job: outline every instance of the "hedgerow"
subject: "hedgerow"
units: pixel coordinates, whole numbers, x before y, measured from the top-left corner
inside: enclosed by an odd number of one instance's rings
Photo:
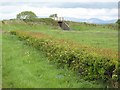
[[[41,51],[47,56],[49,60],[56,63],[60,66],[63,67],[67,67],[72,70],[73,70],[79,74],[79,75],[84,77],[84,79],[91,80],[96,80],[101,79],[105,81],[112,80],[114,76],[115,76],[116,82],[117,80],[116,78],[118,78],[117,73],[118,65],[117,58],[106,57],[102,56],[99,55],[94,53],[90,53],[86,51],[85,50],[85,49],[77,47],[72,47],[74,46],[69,45],[69,43],[60,41],[53,38],[49,36],[39,33],[28,32],[18,31],[11,31],[11,34],[17,35],[18,36],[20,40],[24,40],[26,44],[32,46]]]

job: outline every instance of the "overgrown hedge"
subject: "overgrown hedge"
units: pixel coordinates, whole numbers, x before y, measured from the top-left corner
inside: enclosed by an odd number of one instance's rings
[[[27,22],[25,23],[30,22],[37,23],[40,24],[38,23],[43,23],[47,25],[49,25],[58,26],[58,25],[57,21],[54,20],[50,18],[37,18],[35,19],[24,19],[23,21]]]
[[[101,79],[106,81],[108,80],[115,79],[117,81],[117,63],[117,58],[113,58],[105,57],[95,54],[92,54],[85,51],[84,49],[80,48],[76,48],[64,43],[63,41],[63,43],[60,41],[56,41],[56,40],[42,34],[38,34],[28,32],[18,31],[11,31],[11,34],[17,35],[21,41],[22,40],[25,41],[27,45],[28,45],[32,46],[41,51],[44,52],[49,59],[49,60],[54,62],[58,64],[59,66],[63,67],[67,67],[72,70],[73,70],[86,79],[92,80],[96,80]]]

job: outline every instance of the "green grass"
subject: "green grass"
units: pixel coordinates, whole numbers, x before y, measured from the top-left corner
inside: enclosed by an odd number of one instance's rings
[[[106,48],[111,49],[117,51],[118,49],[118,32],[116,31],[69,31],[53,30],[40,30],[38,31],[46,34],[51,35],[58,39],[66,39],[70,41],[76,42],[82,45],[84,45],[100,48]]]
[[[45,87],[48,88],[52,88],[50,87],[57,88],[67,88],[71,87],[71,88],[75,87],[80,88],[87,88],[94,87],[98,88],[100,87],[104,87],[104,85],[97,84],[96,82],[91,82],[85,81],[79,77],[69,70],[65,69],[58,69],[56,65],[53,65],[50,61],[49,63],[47,59],[42,52],[40,52],[31,47],[25,45],[14,36],[12,36],[8,34],[3,34],[3,54],[2,52],[3,60],[3,87],[7,87],[12,88],[12,87],[16,88],[20,87],[21,88],[25,87],[28,88],[37,88],[35,87],[41,88]],[[76,30],[67,31],[63,31],[51,25],[47,25],[43,23],[35,24],[28,22],[30,23],[21,22],[15,21],[17,22],[12,22],[6,21],[6,23],[2,25],[2,29],[5,31],[16,30],[20,30],[34,32],[40,32],[49,35],[53,36],[56,39],[63,39],[75,42],[84,45],[91,46],[89,47],[106,48],[114,50],[112,51],[117,51],[118,49],[118,32],[119,31],[106,28],[104,28],[101,26],[94,27],[92,26],[87,26],[87,28],[84,24],[80,25],[82,26],[76,25],[71,26]]]
[[[52,27],[45,25],[42,24],[36,25],[27,24],[23,22],[21,25],[21,23],[19,24],[8,24],[4,25],[4,23],[2,27],[4,31],[5,30],[8,30],[6,31],[15,30],[34,30],[32,31],[36,30],[40,30],[38,29],[44,30],[48,30],[52,28]]]
[[[2,88],[2,30],[1,32],[2,28],[1,25],[2,27],[2,23],[0,21],[0,88]]]
[[[2,54],[3,58],[3,63],[2,61],[3,69],[2,67],[3,72],[2,76],[3,88],[70,88],[68,87],[73,88],[97,88],[104,87],[104,85],[101,85],[95,82],[94,83],[92,82],[85,81],[79,77],[69,70],[65,69],[57,68],[56,65],[53,65],[52,62],[48,62],[47,58],[44,56],[42,52],[40,52],[33,48],[29,46],[26,46],[23,42],[18,40],[15,36],[10,35],[6,33],[6,35],[4,32],[3,37],[3,50]]]
[[[41,32],[46,34],[54,36],[56,38],[61,39],[65,39],[76,42],[80,44],[94,47],[102,48],[106,48],[111,49],[117,51],[118,49],[118,31],[116,30],[112,30],[111,28],[107,28],[109,26],[107,25],[97,25],[96,27],[91,25],[89,26],[87,26],[83,23],[71,23],[69,24],[73,26],[71,27],[74,27],[78,30],[64,31],[59,29],[55,29],[55,27],[51,25],[47,25],[43,23],[40,23],[40,22],[37,24],[33,23],[35,24],[30,24],[30,22],[26,24],[25,22],[21,21],[5,21],[5,24],[2,25],[3,30],[8,30],[6,31],[13,30],[23,30],[35,32],[38,31],[36,32]],[[103,28],[104,26],[105,28]],[[80,32],[79,30],[80,28]]]
[[[115,24],[92,24],[88,23],[76,22],[67,22],[71,28],[72,30],[79,31],[92,31],[90,30],[94,31],[93,30],[97,31],[95,30],[99,31],[98,30],[102,31],[106,31],[109,30],[107,31],[112,30],[117,30],[118,29],[118,25],[114,23]]]
[[[41,19],[39,22],[39,20],[35,22],[36,21],[30,22],[31,21],[27,22],[26,22],[18,20],[6,20],[2,21],[5,23],[2,23],[2,29],[5,30],[9,31],[12,30],[34,30],[32,31],[37,30],[46,30],[57,29],[61,29],[57,27],[59,26],[56,25],[56,22],[52,21],[52,24],[51,21],[50,23],[51,19],[49,20],[48,18],[48,21],[47,19],[43,20],[45,19]],[[46,20],[47,20],[46,22],[45,20]]]
[[[0,29],[0,88],[2,88],[2,33]]]

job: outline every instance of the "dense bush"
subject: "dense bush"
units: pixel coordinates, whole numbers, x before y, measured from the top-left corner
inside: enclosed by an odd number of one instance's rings
[[[72,70],[73,70],[79,74],[80,75],[84,77],[84,79],[92,80],[96,80],[101,79],[105,81],[112,80],[113,75],[114,76],[117,76],[117,72],[116,72],[118,67],[117,66],[117,58],[113,58],[101,56],[96,54],[86,52],[84,49],[76,47],[69,45],[69,43],[60,41],[58,40],[53,39],[53,38],[43,34],[39,33],[26,32],[16,31],[11,31],[11,34],[17,35],[18,36],[20,40],[24,40],[28,46],[29,45],[30,45],[41,51],[43,51],[49,59],[49,60],[54,62],[58,64],[59,66],[63,67],[67,67]]]
[[[25,19],[22,21],[28,22],[32,22],[40,24],[38,23],[45,23],[43,24],[49,25],[58,26],[58,25],[57,21],[54,20],[50,18],[37,18],[33,19]]]

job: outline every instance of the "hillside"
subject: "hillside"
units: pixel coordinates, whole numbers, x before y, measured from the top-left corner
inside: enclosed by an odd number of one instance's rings
[[[6,20],[2,21],[3,40],[4,47],[3,54],[3,58],[5,62],[3,62],[4,68],[4,74],[3,78],[4,82],[3,83],[4,87],[15,87],[13,88],[19,87],[32,87],[30,88],[37,87],[45,87],[46,84],[52,85],[53,88],[58,87],[63,87],[61,88],[70,87],[68,88],[76,87],[83,88],[81,87],[88,88],[92,88],[92,87],[96,88],[103,87],[101,88],[110,87],[117,87],[117,85],[112,83],[117,83],[116,78],[118,78],[117,73],[118,67],[118,61],[117,63],[118,55],[118,33],[117,26],[116,24],[108,25],[103,25],[83,23],[73,22],[67,22],[71,29],[72,30],[66,31],[63,30],[59,27],[57,22],[51,19],[36,19],[32,20]],[[58,75],[59,79],[54,79],[54,81],[58,83],[51,84],[53,83],[46,81],[47,79],[52,80],[53,76],[54,77]],[[25,86],[21,83],[26,83],[30,80],[28,79],[31,78],[31,83],[29,83]],[[17,67],[17,70],[11,71],[12,68],[13,70],[13,66]],[[44,74],[48,71],[47,75],[42,76],[39,74]],[[16,80],[20,77],[19,81],[21,84],[17,83]],[[22,72],[24,72],[23,73],[22,77],[18,74]],[[19,77],[13,77],[12,74],[14,74],[18,76]],[[44,83],[41,85],[38,80],[39,80]],[[20,65],[20,67],[16,66],[14,62],[19,65]],[[18,57],[16,56],[21,55],[25,57]],[[66,71],[61,74],[61,70]],[[63,85],[59,84],[64,82],[65,86]],[[42,64],[42,66],[40,66],[36,63]],[[20,48],[25,46],[25,49]],[[52,75],[51,72],[55,72]],[[21,80],[25,78],[25,81]],[[39,82],[36,85],[35,82]],[[30,74],[25,74],[28,72]],[[50,69],[49,67],[52,65]],[[59,77],[58,73],[60,73]],[[73,78],[72,76],[74,76],[74,80]],[[42,71],[45,70],[44,72]],[[30,72],[35,72],[33,73]],[[38,78],[40,77],[41,79]],[[73,83],[70,82],[75,82]]]
[[[14,30],[12,29],[25,30],[23,29],[27,30],[25,29],[32,30],[34,29],[35,30],[41,29],[45,30],[54,29],[60,29],[60,27],[59,27],[57,22],[52,19],[48,18],[41,18],[37,19],[25,20],[18,20],[14,19],[8,20],[4,20],[2,21],[3,29],[6,30]],[[10,27],[11,24],[12,27]]]
[[[118,30],[118,24],[112,23],[114,24],[95,24],[83,22],[76,22],[70,21],[66,21],[73,31],[74,30],[83,30],[81,31],[86,30],[95,30],[95,31],[99,30],[97,31],[102,30],[100,31],[109,30]]]
[[[38,18],[40,19],[22,20],[24,21],[20,20],[16,20],[14,19],[8,20],[4,20],[3,19],[2,24],[7,26],[4,28],[10,27],[7,25],[12,25],[16,27],[15,25],[18,25],[19,27],[19,29],[22,29],[24,26],[24,28],[30,25],[32,27],[34,28],[32,29],[39,29],[39,27],[47,30],[52,29],[61,29],[59,26],[58,22],[50,18]],[[94,24],[83,22],[78,22],[68,21],[64,21],[69,25],[70,29],[70,30],[77,31],[85,31],[90,30],[94,31],[93,30],[97,31],[101,30],[99,31],[114,30],[118,30],[118,24]],[[19,25],[22,25],[22,27],[20,26]]]

